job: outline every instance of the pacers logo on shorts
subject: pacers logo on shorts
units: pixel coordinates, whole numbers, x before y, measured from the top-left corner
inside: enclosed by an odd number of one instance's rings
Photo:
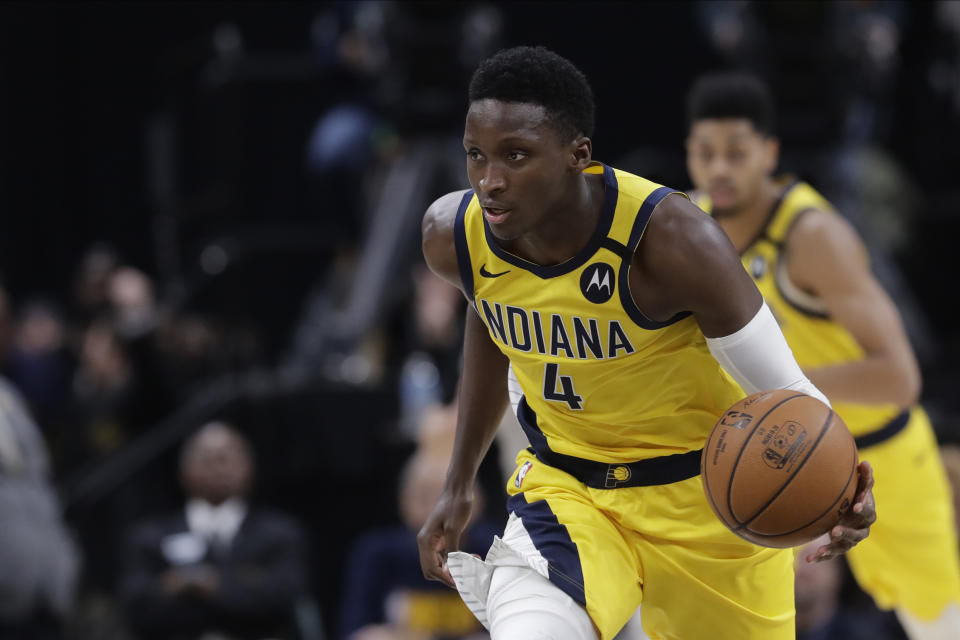
[[[522,465],[517,474],[515,481],[515,485],[517,488],[521,488],[522,482],[532,466],[532,461],[527,461]]]
[[[630,468],[624,465],[615,465],[611,464],[608,467],[605,484],[606,488],[613,488],[628,481],[632,475]]]

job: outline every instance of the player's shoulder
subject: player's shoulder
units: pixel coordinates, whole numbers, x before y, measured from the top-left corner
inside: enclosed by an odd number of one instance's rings
[[[810,206],[799,213],[793,221],[788,230],[784,241],[788,250],[799,246],[811,248],[822,247],[822,248],[835,247],[842,249],[846,247],[859,247],[862,243],[859,234],[851,222],[828,206]]]
[[[795,218],[784,239],[783,244],[791,279],[797,284],[816,291],[840,281],[837,276],[851,276],[865,274],[869,261],[865,244],[852,224],[843,216],[828,208],[810,207]]]
[[[649,274],[655,273],[674,284],[676,278],[682,278],[685,273],[698,279],[718,268],[734,256],[738,266],[739,261],[726,234],[711,216],[705,213],[680,193],[671,193],[662,199],[653,211],[634,256],[634,265],[644,265]]]
[[[650,194],[663,186],[655,181],[639,175],[624,170],[611,167],[616,178],[617,189],[620,194],[636,198],[643,200]]]
[[[426,210],[422,222],[422,229],[425,240],[428,235],[450,235],[451,239],[457,213],[464,196],[470,190],[458,190],[446,194],[433,201]]]
[[[454,236],[457,213],[463,198],[470,190],[460,190],[448,193],[438,198],[427,208],[422,221],[422,244],[424,257],[428,265],[437,275],[458,287],[462,286],[460,282]]]
[[[726,238],[723,231],[711,216],[707,214],[695,204],[683,192],[675,192],[666,196],[656,207],[648,225],[648,230],[656,239],[656,244],[665,244],[664,248],[673,248],[685,253],[687,248],[704,247]]]

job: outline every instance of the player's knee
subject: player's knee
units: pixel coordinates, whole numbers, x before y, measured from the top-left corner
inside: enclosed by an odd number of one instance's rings
[[[498,567],[492,577],[487,606],[492,640],[513,640],[520,638],[531,640],[596,640],[597,636],[592,621],[582,606],[548,580],[528,567]]]

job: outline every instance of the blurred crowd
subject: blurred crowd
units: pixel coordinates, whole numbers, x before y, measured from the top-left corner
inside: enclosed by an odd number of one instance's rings
[[[150,257],[107,233],[84,244],[55,287],[38,288],[19,272],[25,264],[3,260],[0,282],[0,638],[445,640],[485,636],[454,592],[422,580],[414,538],[439,493],[452,446],[465,300],[424,266],[418,250],[419,218],[433,197],[466,185],[459,140],[468,76],[479,61],[503,45],[543,43],[582,65],[602,96],[616,96],[619,64],[676,97],[676,108],[642,110],[643,94],[614,104],[601,101],[595,152],[603,162],[685,189],[679,104],[694,73],[725,67],[750,68],[769,80],[780,101],[786,165],[824,190],[870,243],[881,278],[900,305],[926,374],[925,401],[935,420],[945,462],[960,501],[960,409],[949,390],[959,379],[960,335],[950,323],[935,272],[951,264],[943,235],[955,224],[960,195],[949,169],[960,162],[960,3],[849,2],[815,3],[718,2],[557,5],[558,18],[544,21],[539,3],[405,3],[369,1],[305,4],[301,50],[281,57],[253,46],[258,21],[291,8],[248,5],[240,20],[214,20],[202,39],[174,48],[164,69],[165,110],[148,125],[143,163],[151,177]],[[800,638],[902,638],[897,622],[858,592],[842,560],[805,567],[797,575],[797,624]],[[481,553],[505,519],[503,483],[523,438],[508,415],[480,476],[482,499],[467,538],[468,550]],[[689,51],[631,60],[636,33],[685,29]],[[245,133],[270,106],[299,102],[296,128],[272,110],[260,138]],[[584,24],[596,30],[593,40],[577,36]],[[205,6],[208,18],[225,8]]]

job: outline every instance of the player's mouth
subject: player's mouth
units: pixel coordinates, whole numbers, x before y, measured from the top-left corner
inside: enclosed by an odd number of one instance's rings
[[[714,204],[719,206],[730,205],[736,200],[736,191],[732,186],[726,185],[718,185],[708,189],[709,196]]]
[[[484,216],[489,223],[494,224],[499,224],[505,221],[509,215],[511,211],[510,209],[495,207],[483,206],[483,210]]]

